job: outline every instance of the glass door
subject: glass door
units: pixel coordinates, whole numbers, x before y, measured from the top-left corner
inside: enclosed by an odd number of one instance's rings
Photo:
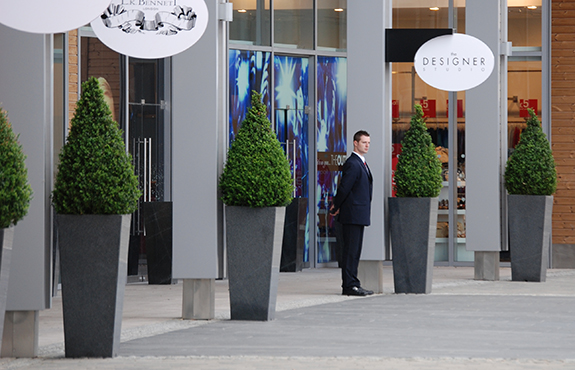
[[[436,89],[428,85],[418,76],[412,63],[392,63],[392,174],[402,150],[402,140],[409,129],[414,103],[422,106],[428,131],[431,136],[438,157],[442,164],[443,185],[438,200],[438,218],[436,232],[435,265],[465,265],[473,262],[474,252],[466,250],[466,186],[465,163],[465,92],[451,93]],[[454,1],[451,5],[446,1],[433,7],[424,1],[413,1],[410,5],[396,0],[393,6],[393,28],[453,28],[454,32],[465,33],[465,7],[463,1]]]
[[[276,55],[274,59],[274,80],[275,90],[274,113],[274,129],[279,140],[283,146],[290,164],[294,187],[294,200],[287,210],[288,217],[292,207],[294,220],[297,224],[297,248],[299,253],[303,253],[303,266],[309,266],[309,138],[309,116],[310,112],[309,99],[309,57],[284,56]]]
[[[132,156],[136,175],[138,176],[140,189],[142,193],[138,204],[138,208],[132,219],[132,232],[130,248],[130,267],[134,270],[136,261],[141,259],[146,253],[146,229],[144,219],[144,206],[151,203],[171,201],[170,186],[170,136],[171,128],[168,110],[169,90],[168,60],[164,59],[149,60],[129,58],[128,67],[128,113],[128,122],[126,131],[128,148]],[[131,270],[128,275],[136,275],[137,271]]]
[[[342,57],[335,57],[319,56],[317,62],[317,93],[316,97],[317,111],[316,143],[317,169],[316,188],[317,242],[317,264],[324,264],[338,262],[341,249],[341,228],[334,216],[329,213],[329,208],[341,177],[343,165],[347,157],[347,59]]]

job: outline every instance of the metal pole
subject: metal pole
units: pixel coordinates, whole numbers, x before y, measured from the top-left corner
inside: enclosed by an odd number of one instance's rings
[[[151,201],[152,183],[152,138],[148,138],[149,142],[148,159],[148,167],[149,165],[148,172],[148,201]]]

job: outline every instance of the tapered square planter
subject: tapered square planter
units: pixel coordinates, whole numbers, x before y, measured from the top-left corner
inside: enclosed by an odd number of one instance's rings
[[[226,211],[226,239],[231,316],[231,320],[254,320],[265,321],[274,319],[275,315],[277,292],[285,213],[285,207],[276,207],[256,208],[227,206]]]
[[[553,201],[553,196],[533,195],[508,195],[508,213],[510,250],[512,277],[512,281],[519,281],[542,282],[546,281],[546,274],[549,261],[549,250]]]
[[[10,228],[0,229],[0,333],[3,333],[4,321],[7,298],[7,292],[10,268],[14,231],[14,227],[8,227]],[[1,342],[0,344],[0,351],[1,349]]]
[[[422,293],[426,294],[431,292],[433,271],[438,204],[438,198],[395,198],[389,198],[389,210],[394,282],[395,293]]]
[[[146,251],[148,278],[149,284],[173,284],[172,273],[172,252],[173,248],[172,243],[172,231],[173,227],[172,206],[172,202],[143,202],[144,223],[146,232]]]
[[[114,357],[119,349],[124,294],[127,277],[127,262],[131,215],[59,215],[57,217],[61,267],[62,295],[66,357]]]

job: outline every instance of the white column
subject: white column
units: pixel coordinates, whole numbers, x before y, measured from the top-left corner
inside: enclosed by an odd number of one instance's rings
[[[387,199],[391,192],[391,65],[385,63],[385,28],[391,28],[391,0],[348,1],[347,35],[348,39],[348,119],[347,124],[348,152],[352,151],[353,146],[352,139],[355,132],[362,129],[370,133],[371,143],[369,152],[366,158],[372,171],[374,182],[371,219],[371,225],[365,229],[363,248],[359,270],[362,286],[377,292],[382,292],[382,262],[386,257],[385,252],[388,241],[387,223],[385,219]]]
[[[467,250],[475,251],[475,275],[476,279],[499,280],[499,253],[504,242],[502,223],[505,206],[505,192],[503,186],[503,177],[507,148],[507,137],[506,124],[507,120],[506,101],[506,56],[500,54],[501,42],[506,41],[506,14],[502,9],[507,7],[499,0],[488,0],[480,2],[467,1],[466,6],[466,33],[480,39],[490,47],[496,59],[495,67],[491,75],[484,83],[466,92],[466,240]]]
[[[8,324],[17,327],[4,333],[2,342],[21,357],[32,357],[36,355],[37,349],[38,325],[27,325],[31,321],[10,320],[24,315],[33,321],[37,319],[38,311],[51,307],[52,228],[50,196],[53,180],[53,41],[52,35],[43,35],[22,32],[0,25],[0,105],[6,110],[15,133],[20,135],[19,140],[27,157],[28,178],[34,193],[27,216],[15,226],[12,257],[7,297],[6,316]]]
[[[223,164],[225,152],[225,129],[227,121],[227,73],[228,67],[225,22],[218,20],[218,0],[206,0],[210,17],[206,31],[199,41],[189,49],[172,58],[172,91],[173,95],[172,110],[173,139],[172,152],[173,174],[173,270],[174,278],[198,280],[184,284],[184,289],[204,284],[205,291],[210,291],[211,280],[217,278],[222,267],[218,262],[222,260],[223,228],[223,205],[219,199],[218,180]],[[205,303],[205,307],[197,307],[198,302],[184,302],[185,307],[196,307],[202,312],[208,311],[216,298],[213,294]],[[184,292],[184,300],[193,297],[193,292]],[[189,316],[191,312],[186,312],[183,316]]]

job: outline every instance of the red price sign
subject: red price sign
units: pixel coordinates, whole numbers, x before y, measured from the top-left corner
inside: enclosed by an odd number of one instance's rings
[[[424,114],[425,117],[431,118],[435,118],[436,116],[436,100],[420,100],[420,103],[422,107]]]
[[[398,119],[400,115],[399,114],[399,100],[392,100],[392,118],[395,119],[397,118]]]
[[[528,110],[529,108],[533,109],[536,114],[537,112],[538,99],[520,99],[520,112],[519,110],[520,117],[529,117]]]

